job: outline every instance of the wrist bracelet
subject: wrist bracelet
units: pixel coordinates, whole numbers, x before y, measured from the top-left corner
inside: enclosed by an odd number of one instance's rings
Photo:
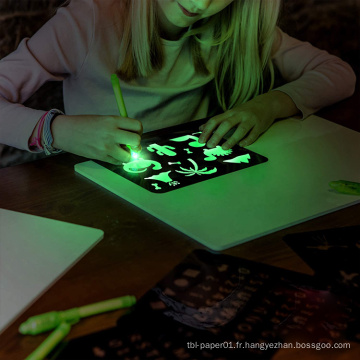
[[[53,139],[52,133],[51,130],[51,124],[57,115],[64,115],[61,111],[56,109],[52,109],[47,113],[45,118],[44,123],[42,130],[42,144],[46,155],[55,154],[62,152],[62,150],[56,149],[52,147]]]
[[[35,147],[38,150],[43,150],[43,147],[41,143],[41,135],[43,126],[46,116],[48,113],[47,111],[40,119],[38,123],[37,134],[33,140],[29,145],[30,149],[31,147]]]

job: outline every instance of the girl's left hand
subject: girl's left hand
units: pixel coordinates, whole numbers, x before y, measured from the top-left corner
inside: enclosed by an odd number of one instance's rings
[[[226,142],[222,146],[223,149],[229,149],[238,144],[243,147],[251,144],[257,140],[259,136],[267,130],[279,116],[278,115],[284,111],[278,111],[279,107],[283,110],[290,110],[285,112],[286,116],[294,115],[298,110],[293,102],[286,94],[279,91],[273,91],[256,97],[245,103],[237,105],[221,114],[213,117],[199,128],[202,133],[199,138],[199,143],[206,143],[209,148],[216,147],[223,137],[233,128],[235,128],[234,132]]]

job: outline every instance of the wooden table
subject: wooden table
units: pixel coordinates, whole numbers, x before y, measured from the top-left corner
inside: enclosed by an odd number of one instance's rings
[[[0,359],[23,359],[40,344],[47,335],[23,336],[17,332],[18,326],[30,316],[57,309],[65,309],[131,293],[139,298],[186,256],[195,249],[205,248],[193,240],[125,201],[74,172],[74,164],[87,160],[69,153],[49,158],[0,170],[0,207],[7,209],[97,228],[104,230],[106,237],[59,280],[26,311],[17,318],[0,337]],[[225,253],[312,275],[312,271],[281,239],[287,234],[360,224],[360,204],[359,204],[268,235],[225,251]],[[318,115],[360,132],[359,100],[359,92],[353,97],[322,111]],[[68,339],[80,336],[114,326],[118,317],[122,314],[122,310],[85,319],[73,326]],[[290,358],[314,358],[319,359],[346,356],[352,359],[360,355],[360,346],[355,344],[350,350],[331,352],[322,351],[292,354]],[[289,352],[281,351],[275,355],[276,359],[289,359]]]

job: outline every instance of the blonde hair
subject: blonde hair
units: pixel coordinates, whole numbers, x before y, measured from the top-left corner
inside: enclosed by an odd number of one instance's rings
[[[189,37],[195,69],[200,73],[207,74],[208,70],[202,57],[201,45],[211,46],[215,54],[214,70],[214,77],[217,96],[218,101],[223,110],[231,108],[238,102],[243,103],[258,95],[271,89],[274,82],[274,69],[271,59],[271,52],[281,4],[281,0],[235,0],[223,10],[209,18],[198,21],[184,36]],[[120,53],[118,74],[121,79],[127,81],[140,77],[147,77],[162,68],[163,62],[163,56],[157,16],[157,0],[122,0],[123,32]],[[210,30],[213,38],[206,42],[201,39],[202,35]]]

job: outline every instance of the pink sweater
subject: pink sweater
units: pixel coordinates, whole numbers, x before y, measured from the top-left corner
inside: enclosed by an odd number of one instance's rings
[[[22,105],[38,88],[48,81],[63,81],[64,106],[66,115],[86,114],[117,115],[118,112],[109,76],[117,70],[120,41],[119,26],[116,16],[117,0],[78,0],[63,8],[32,37],[23,40],[16,51],[0,61],[0,143],[28,150],[28,140],[36,124],[45,111],[27,108]],[[163,69],[148,79],[139,79],[128,83],[120,82],[129,117],[143,121],[144,132],[205,117],[208,115],[210,94],[207,90],[213,81],[213,75],[205,76],[197,74],[190,59],[190,50],[186,38],[175,41],[163,40],[165,63]],[[288,83],[278,88],[290,96],[302,113],[304,118],[322,108],[352,95],[355,85],[355,76],[350,66],[338,58],[316,48],[309,44],[290,37],[279,29],[277,47],[272,59],[283,77]]]

